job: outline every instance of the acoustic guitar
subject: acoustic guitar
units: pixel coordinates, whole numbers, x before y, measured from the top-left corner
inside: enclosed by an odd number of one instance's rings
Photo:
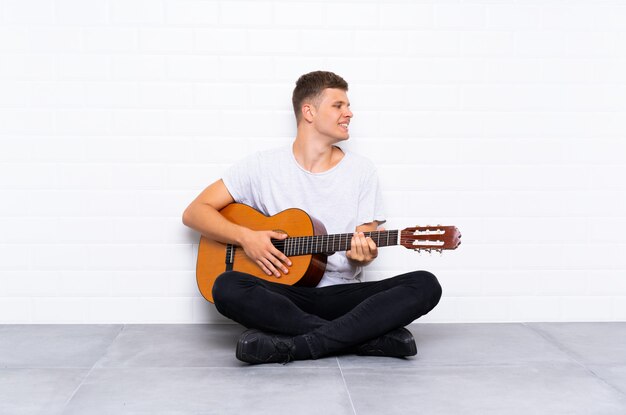
[[[327,257],[336,252],[349,250],[353,233],[337,234],[328,235],[322,223],[310,216],[301,209],[291,208],[269,217],[244,204],[232,203],[219,212],[231,222],[256,230],[272,230],[287,234],[288,238],[273,241],[274,246],[290,258],[292,265],[289,269],[289,273],[278,278],[264,273],[255,262],[249,259],[242,248],[231,244],[224,244],[201,236],[198,252],[196,272],[197,281],[200,292],[208,301],[213,302],[212,289],[215,281],[222,272],[233,270],[251,274],[263,279],[283,284],[316,287],[324,273]],[[371,237],[378,247],[401,245],[408,249],[431,252],[457,248],[460,243],[461,234],[455,226],[439,226],[413,227],[402,230],[392,230],[365,232],[365,236]]]

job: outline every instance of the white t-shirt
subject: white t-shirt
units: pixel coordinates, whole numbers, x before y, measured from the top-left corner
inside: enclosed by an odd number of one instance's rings
[[[246,204],[269,216],[290,208],[300,208],[324,224],[328,234],[354,232],[357,226],[375,221],[385,223],[385,217],[379,181],[374,165],[370,160],[351,152],[343,150],[345,155],[336,166],[322,173],[311,173],[298,165],[290,145],[271,150],[257,153],[232,166],[222,178],[228,190],[236,202]],[[360,281],[361,268],[350,263],[342,251],[329,256],[325,274],[317,287]]]

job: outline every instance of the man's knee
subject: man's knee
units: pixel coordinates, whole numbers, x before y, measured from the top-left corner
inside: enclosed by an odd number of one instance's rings
[[[425,304],[429,311],[433,309],[438,303],[442,295],[442,288],[436,276],[430,272],[422,270],[423,271],[417,271],[407,274],[407,285],[415,289],[420,292],[422,299],[428,304]]]
[[[212,289],[212,293],[214,302],[217,307],[224,304],[232,303],[235,298],[237,298],[237,292],[242,280],[246,274],[235,271],[226,271],[219,276],[215,281]]]

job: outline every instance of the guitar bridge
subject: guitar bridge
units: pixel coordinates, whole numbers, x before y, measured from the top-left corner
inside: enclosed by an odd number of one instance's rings
[[[234,260],[236,247],[232,244],[227,244],[226,246],[225,265],[226,263],[225,270],[226,271],[232,271],[233,269]]]

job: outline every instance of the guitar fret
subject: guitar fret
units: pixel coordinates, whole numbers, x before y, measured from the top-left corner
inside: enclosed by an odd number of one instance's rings
[[[283,241],[276,241],[275,246],[287,256],[295,256],[317,254],[321,253],[326,254],[342,251],[348,251],[351,247],[352,233],[346,233],[342,234],[330,234],[299,237],[289,237]],[[378,247],[382,247],[401,244],[399,230],[393,230],[391,231],[382,231],[364,232],[364,236],[372,238]]]

